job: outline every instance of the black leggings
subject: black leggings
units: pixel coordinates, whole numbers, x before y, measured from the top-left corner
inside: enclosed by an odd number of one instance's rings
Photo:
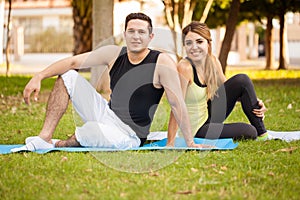
[[[262,118],[257,117],[252,111],[255,108],[259,108],[257,99],[253,84],[249,77],[244,74],[238,74],[229,79],[217,90],[217,94],[212,101],[208,101],[208,107],[209,115],[208,119],[202,127],[196,133],[195,137],[202,138],[215,139],[219,138],[250,139],[254,139],[258,136],[266,132],[266,130]],[[223,123],[232,111],[237,101],[240,101],[244,112],[251,124],[243,123],[235,123],[225,124]]]

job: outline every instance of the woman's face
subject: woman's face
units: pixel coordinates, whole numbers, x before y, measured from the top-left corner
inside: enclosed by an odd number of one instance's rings
[[[185,38],[184,44],[187,56],[195,62],[200,61],[201,61],[205,58],[208,53],[208,41],[204,38],[198,34],[193,32],[188,32],[188,33]]]

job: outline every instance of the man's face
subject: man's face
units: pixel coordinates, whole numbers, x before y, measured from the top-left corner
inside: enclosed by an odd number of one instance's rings
[[[130,20],[127,25],[127,29],[125,30],[124,35],[126,42],[128,50],[132,52],[140,52],[146,48],[148,47],[148,45],[153,37],[153,36],[152,32],[150,35],[149,31],[148,26],[149,25],[147,21],[136,19],[132,19],[134,20]]]

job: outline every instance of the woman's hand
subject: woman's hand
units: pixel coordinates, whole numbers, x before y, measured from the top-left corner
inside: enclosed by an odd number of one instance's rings
[[[265,117],[264,113],[268,110],[267,109],[264,104],[262,100],[258,99],[258,105],[261,107],[258,109],[253,109],[253,112],[256,116],[261,118],[264,119]]]
[[[193,142],[191,142],[188,146],[188,147],[193,148],[202,148],[200,149],[207,148],[212,149],[216,147],[212,145],[201,144],[197,144]]]
[[[168,147],[174,147],[175,145],[174,146],[174,141],[170,142],[169,143],[169,139],[166,145]]]

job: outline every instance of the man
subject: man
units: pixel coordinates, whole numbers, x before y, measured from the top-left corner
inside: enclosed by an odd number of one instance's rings
[[[124,37],[128,47],[122,47],[111,45],[101,47],[93,51],[64,59],[52,64],[44,70],[32,77],[23,92],[25,103],[30,104],[30,97],[33,92],[35,101],[40,90],[41,81],[46,78],[58,75],[58,78],[49,97],[44,125],[38,136],[30,137],[26,139],[26,145],[11,151],[26,150],[31,151],[56,147],[82,146],[93,147],[100,147],[124,149],[141,146],[145,141],[147,137],[156,107],[159,102],[164,91],[170,104],[176,119],[184,135],[186,142],[189,147],[203,147],[194,143],[184,101],[181,90],[175,63],[167,54],[148,49],[148,45],[153,37],[151,19],[146,15],[142,13],[131,13],[126,17]],[[104,71],[108,68],[110,76],[111,98],[109,103],[82,77],[74,70],[87,67],[99,67]],[[84,121],[84,126],[76,128],[75,134],[66,140],[62,141],[53,140],[52,135],[57,125],[67,108],[69,99],[71,100],[75,109]]]

